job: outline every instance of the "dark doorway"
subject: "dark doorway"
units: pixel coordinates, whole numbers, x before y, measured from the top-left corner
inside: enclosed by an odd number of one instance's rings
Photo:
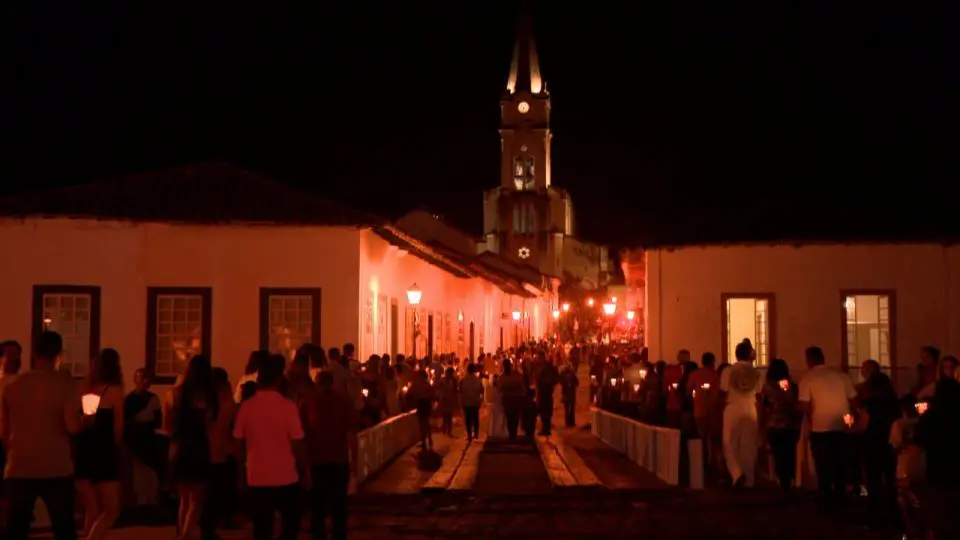
[[[474,322],[471,322],[469,328],[469,356],[468,360],[472,361],[476,359],[475,352],[475,326]]]
[[[502,326],[500,327],[499,338],[499,346],[500,350],[504,350],[504,331]]]
[[[427,338],[427,356],[432,358],[433,354],[434,336],[434,318],[433,314],[429,314],[428,317],[427,331],[428,329]]]
[[[390,348],[391,357],[395,359],[397,357],[398,345],[398,305],[395,299],[391,302],[390,317],[390,323],[391,327],[390,336],[391,341]]]

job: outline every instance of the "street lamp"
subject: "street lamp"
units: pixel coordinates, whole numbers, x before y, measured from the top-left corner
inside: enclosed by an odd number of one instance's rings
[[[515,346],[519,346],[520,342],[520,336],[519,338],[520,330],[520,326],[519,322],[521,317],[521,312],[516,310],[512,312],[512,317],[514,321],[515,327]]]
[[[514,321],[518,321],[520,320],[521,312],[519,311],[513,311],[512,313],[512,317]]]
[[[633,310],[628,310],[626,313],[626,317],[627,319],[632,321],[635,317],[636,316],[636,312]]]
[[[571,306],[570,303],[566,302],[562,304],[561,308],[564,313],[569,312]]]
[[[616,304],[612,302],[608,303],[603,304],[603,309],[605,314],[609,316],[614,314],[616,310]]]
[[[412,354],[415,360],[417,357],[417,343],[420,332],[419,325],[419,317],[418,306],[422,297],[422,290],[414,283],[406,292],[408,301],[414,308],[413,348]]]
[[[593,307],[594,305],[594,299],[591,297],[587,299],[587,304],[589,307]]]
[[[560,318],[560,311],[558,310],[553,310],[552,315],[555,320]]]
[[[420,303],[422,296],[422,292],[415,283],[406,291],[408,301],[411,305],[416,306]]]

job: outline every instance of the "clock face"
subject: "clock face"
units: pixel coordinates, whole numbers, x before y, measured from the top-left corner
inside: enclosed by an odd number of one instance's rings
[[[521,101],[518,105],[518,110],[521,114],[525,114],[530,111],[530,107],[528,103],[524,101]]]
[[[523,259],[525,259],[529,258],[531,254],[531,250],[527,247],[525,246],[518,249],[518,256]]]

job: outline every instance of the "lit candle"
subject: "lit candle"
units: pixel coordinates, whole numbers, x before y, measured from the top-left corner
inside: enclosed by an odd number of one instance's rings
[[[710,388],[710,384],[708,383],[704,383],[701,385],[701,389],[705,390],[709,390]]]
[[[784,391],[788,391],[790,387],[790,385],[789,380],[785,379],[779,381],[779,385],[782,390]]]
[[[843,416],[843,420],[847,427],[851,427],[854,423],[854,419],[852,415],[850,414],[846,414]]]
[[[610,379],[610,383],[612,386],[616,386],[617,382],[617,378],[612,378]]]
[[[639,373],[641,379],[645,379],[647,374],[647,370],[645,369],[641,369],[640,368]]]
[[[634,384],[633,387],[635,393],[639,393],[641,385],[639,384]]]
[[[401,391],[404,393],[408,392],[409,390],[409,384],[406,384],[402,389]]]
[[[677,382],[675,382],[671,384],[671,388],[675,390],[678,389],[678,385],[679,386]]]
[[[362,388],[362,393],[365,398],[368,397],[369,393],[369,389],[364,388],[363,390]]]
[[[920,401],[915,404],[915,407],[919,415],[924,415],[928,408],[928,403],[924,401]]]
[[[86,415],[94,415],[98,409],[100,401],[100,396],[94,393],[90,393],[82,396],[82,403],[83,413]]]
[[[692,397],[695,398],[696,398],[696,390],[695,388],[692,392]]]

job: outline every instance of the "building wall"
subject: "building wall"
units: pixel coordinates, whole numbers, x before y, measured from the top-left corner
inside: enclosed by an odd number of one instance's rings
[[[29,352],[31,345],[33,285],[87,285],[101,287],[100,346],[117,348],[122,358],[125,379],[130,383],[134,369],[143,367],[146,351],[147,287],[212,287],[212,362],[227,369],[233,381],[239,378],[250,350],[259,349],[260,287],[321,288],[321,334],[318,341],[326,348],[357,340],[360,231],[354,228],[221,226],[212,227],[125,223],[87,220],[44,219],[0,222],[0,247],[9,258],[0,281],[0,296],[4,304],[0,319],[4,339],[18,339]]]
[[[960,248],[923,244],[911,245],[850,245],[690,247],[673,250],[648,250],[646,264],[646,334],[651,359],[672,359],[678,349],[687,348],[696,356],[705,351],[712,351],[721,356],[721,295],[725,293],[773,293],[775,297],[775,318],[772,330],[776,356],[783,357],[796,371],[804,368],[804,348],[816,344],[824,350],[828,364],[841,366],[843,302],[840,291],[890,289],[895,291],[894,361],[900,372],[913,376],[908,370],[917,363],[919,347],[933,344],[946,351],[956,351],[960,343],[960,282]]]
[[[396,299],[398,307],[398,353],[413,354],[412,347],[408,347],[413,331],[410,318],[406,315],[409,305],[406,292],[415,283],[422,292],[421,302],[417,309],[420,314],[422,339],[417,348],[418,357],[426,354],[425,342],[427,331],[428,314],[433,313],[435,324],[447,317],[449,321],[449,335],[436,329],[434,354],[445,353],[469,354],[469,325],[474,322],[474,356],[482,346],[486,352],[493,352],[500,344],[500,326],[510,328],[510,321],[502,320],[506,307],[519,306],[536,316],[533,328],[538,336],[545,331],[541,326],[543,308],[539,303],[508,295],[490,283],[478,278],[460,278],[426,262],[414,255],[392,246],[371,231],[366,231],[361,234],[360,262],[360,300],[361,312],[358,347],[362,358],[375,353],[382,353],[377,344],[390,343],[390,324],[387,318],[387,336],[378,338],[383,326],[380,322],[379,309],[385,302],[372,300],[382,296],[387,298],[386,306]],[[511,336],[507,331],[504,338],[509,340]]]
[[[562,266],[564,274],[569,274],[575,279],[582,282],[585,287],[594,288],[602,284],[607,264],[607,255],[605,247],[578,240],[572,237],[565,237],[563,244]]]

